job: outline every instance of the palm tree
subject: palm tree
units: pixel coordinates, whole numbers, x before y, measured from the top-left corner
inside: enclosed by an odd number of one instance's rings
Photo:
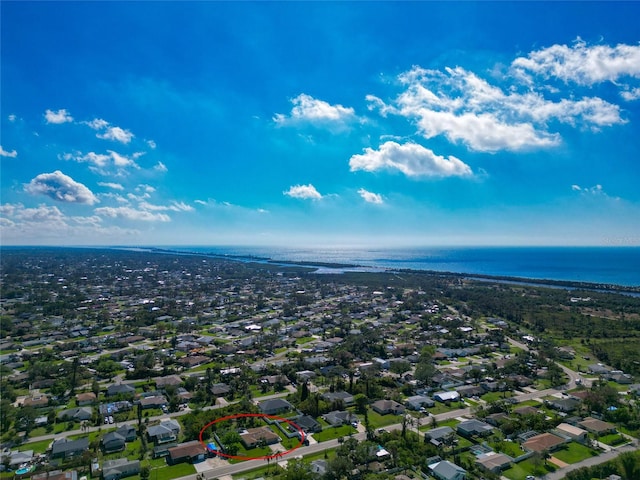
[[[618,458],[621,468],[623,476],[625,480],[632,480],[636,479],[640,477],[640,465],[638,461],[638,456],[636,452],[623,452]]]

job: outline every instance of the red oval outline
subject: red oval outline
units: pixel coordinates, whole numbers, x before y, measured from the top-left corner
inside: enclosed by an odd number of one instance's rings
[[[219,422],[240,418],[253,417],[267,418],[285,422],[293,426],[300,434],[300,440],[298,444],[292,448],[281,453],[257,457],[231,455],[216,451],[217,456],[238,460],[268,460],[281,457],[292,452],[302,446],[306,437],[306,435],[301,427],[292,421],[288,419],[279,416],[257,413],[242,413],[225,416],[208,423],[202,428],[199,434],[199,441],[204,448],[209,452],[214,452],[205,443],[202,438],[205,431],[211,426]]]

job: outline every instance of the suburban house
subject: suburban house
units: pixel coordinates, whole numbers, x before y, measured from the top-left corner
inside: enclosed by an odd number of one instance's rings
[[[378,400],[371,405],[371,408],[376,412],[382,415],[391,414],[403,414],[405,411],[405,407],[401,404],[393,400]]]
[[[572,398],[565,398],[561,399],[545,400],[545,402],[549,407],[562,412],[568,413],[576,410],[580,403],[581,402],[577,400]]]
[[[353,405],[354,401],[354,396],[344,391],[337,391],[335,392],[328,392],[322,395],[322,398],[328,402],[331,403],[338,401],[342,401],[345,406],[349,406]]]
[[[75,440],[69,440],[65,438],[58,440],[54,440],[51,451],[51,459],[55,459],[59,458],[64,459],[70,458],[81,454],[88,450],[89,446],[89,441],[87,437],[85,437]]]
[[[616,428],[613,424],[591,417],[587,417],[582,421],[577,423],[579,426],[590,432],[595,434],[602,435],[615,432]]]
[[[322,431],[322,425],[319,423],[312,417],[308,415],[300,415],[291,419],[296,425],[302,428],[305,433],[314,433]]]
[[[431,443],[438,446],[443,442],[445,438],[455,435],[454,431],[451,427],[447,426],[443,426],[429,430],[425,433],[425,437],[430,440]]]
[[[162,395],[156,395],[158,396],[153,396],[142,398],[138,401],[142,409],[156,408],[161,408],[167,405],[168,403],[167,399]]]
[[[439,480],[464,480],[466,477],[466,470],[465,470],[457,465],[446,460],[428,466],[434,476]]]
[[[31,476],[31,480],[78,480],[78,475],[76,470],[66,471],[64,472],[60,470],[53,470],[51,471],[42,473]]]
[[[180,431],[180,426],[178,422],[174,420],[165,420],[158,425],[149,427],[147,429],[147,435],[150,441],[153,441],[157,445],[175,441]]]
[[[223,397],[227,395],[231,390],[230,386],[225,383],[218,383],[211,385],[210,390],[213,395],[217,397]]]
[[[160,389],[164,389],[168,386],[174,386],[176,387],[182,384],[182,379],[177,375],[169,375],[162,377],[158,377],[153,380],[155,380],[156,388]]]
[[[75,408],[64,410],[58,413],[57,418],[62,421],[86,421],[91,420],[93,415],[93,411],[92,407],[79,407]]]
[[[356,414],[346,411],[333,411],[321,416],[325,421],[332,426],[337,426],[346,425],[358,422],[358,418]]]
[[[116,480],[130,476],[137,475],[140,471],[140,460],[129,460],[125,458],[119,458],[121,459],[108,460],[103,463],[102,474],[103,480]]]
[[[258,427],[249,429],[242,433],[240,435],[242,442],[246,448],[255,448],[260,442],[264,442],[265,445],[271,445],[280,442],[280,437],[268,427]]]
[[[413,410],[419,410],[422,408],[430,408],[435,406],[435,402],[427,396],[423,395],[417,395],[409,397],[405,400],[405,405],[409,408]]]
[[[586,443],[588,439],[588,432],[581,428],[571,425],[567,423],[561,423],[555,427],[555,433],[570,438],[575,441],[582,443]]]
[[[135,394],[135,388],[128,384],[113,384],[107,387],[107,396],[109,397],[121,395],[131,397]]]
[[[538,452],[549,451],[553,451],[557,449],[566,442],[566,440],[556,435],[549,433],[544,433],[537,435],[530,438],[521,445],[525,450]]]
[[[458,401],[460,398],[460,394],[456,391],[441,391],[433,395],[433,398],[438,401],[444,403],[454,401]]]
[[[49,400],[48,396],[41,394],[33,394],[33,395],[26,397],[23,402],[23,406],[30,406],[36,408],[42,408],[48,406]]]
[[[268,415],[275,415],[281,413],[286,412],[292,409],[291,404],[287,401],[281,398],[272,399],[263,401],[258,404],[258,406],[261,412]]]
[[[476,464],[481,467],[496,474],[500,474],[500,472],[509,468],[510,468],[513,459],[507,455],[501,453],[491,452],[480,454],[476,459]]]
[[[123,425],[116,430],[117,433],[124,437],[125,441],[128,442],[135,441],[135,440],[137,436],[136,429],[131,425]]]
[[[126,445],[125,437],[115,431],[105,434],[101,441],[101,445],[103,450],[105,454],[121,451],[125,449],[125,443]]]
[[[76,399],[78,406],[82,406],[89,405],[95,403],[97,398],[95,393],[91,392],[86,392],[88,393],[81,393],[76,395]]]
[[[167,462],[171,465],[188,462],[189,463],[197,463],[205,460],[207,453],[205,447],[198,441],[193,441],[181,444],[180,444],[168,450]]]
[[[456,429],[458,434],[467,438],[475,436],[483,436],[491,434],[493,430],[492,426],[484,422],[475,419],[471,419],[463,422],[457,425]]]

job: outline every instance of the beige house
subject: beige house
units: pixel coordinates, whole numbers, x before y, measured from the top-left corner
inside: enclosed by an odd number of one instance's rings
[[[588,439],[588,432],[582,428],[576,427],[567,423],[561,423],[555,428],[556,432],[563,436],[566,436],[577,442],[582,443],[586,443]]]

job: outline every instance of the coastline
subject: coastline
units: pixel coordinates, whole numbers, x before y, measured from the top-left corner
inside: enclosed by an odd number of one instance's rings
[[[245,255],[223,254],[211,252],[196,252],[187,250],[183,251],[171,249],[156,248],[150,247],[149,251],[160,253],[187,255],[191,254],[254,263],[266,263],[274,265],[306,267],[324,271],[310,273],[335,274],[340,274],[346,271],[359,271],[364,273],[375,272],[423,274],[474,280],[520,285],[590,291],[606,293],[617,293],[636,296],[640,296],[640,285],[633,286],[596,282],[590,282],[514,276],[445,271],[424,269],[377,267],[352,263],[338,263],[318,261],[305,261],[279,260],[253,255]]]
[[[439,270],[427,268],[398,268],[380,265],[365,264],[354,262],[336,262],[319,260],[296,260],[278,259],[263,255],[216,252],[215,249],[223,249],[232,247],[164,247],[150,246],[146,247],[138,246],[0,246],[0,249],[72,249],[119,250],[176,255],[192,255],[240,262],[287,267],[297,267],[307,269],[309,273],[331,275],[349,272],[366,273],[399,273],[421,274],[433,276],[455,278],[463,280],[501,283],[526,286],[534,286],[550,288],[560,288],[568,290],[577,290],[640,296],[640,283],[632,285],[617,283],[546,278],[517,275],[498,275],[487,273],[480,273],[467,271]],[[416,263],[413,259],[402,260],[402,263]],[[540,247],[540,251],[553,247]],[[597,248],[618,248],[616,247],[593,247]],[[533,247],[521,247],[526,250]],[[519,248],[514,246],[511,250]],[[570,249],[573,247],[562,247]]]

